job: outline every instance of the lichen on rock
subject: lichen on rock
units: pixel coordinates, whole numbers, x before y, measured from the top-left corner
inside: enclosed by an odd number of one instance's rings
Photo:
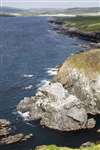
[[[85,105],[85,108],[87,112],[96,115],[94,114],[100,113],[100,49],[95,49],[82,53],[76,54],[72,56],[67,60],[65,62],[59,70],[57,76],[55,77],[55,81],[60,82],[64,87],[68,89],[82,101],[83,105]]]
[[[69,57],[59,69],[57,74],[54,78],[52,83],[51,81],[49,84],[42,87],[38,89],[36,95],[32,97],[28,98],[26,98],[19,103],[17,107],[17,110],[21,112],[29,112],[29,119],[34,120],[40,119],[40,124],[50,128],[59,130],[64,131],[70,131],[88,128],[92,128],[95,127],[96,122],[95,117],[92,116],[100,113],[100,49],[94,49],[96,50],[92,50],[73,55],[73,56]],[[88,117],[91,113],[92,117]]]

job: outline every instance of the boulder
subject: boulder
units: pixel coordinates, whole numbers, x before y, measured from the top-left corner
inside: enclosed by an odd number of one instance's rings
[[[64,131],[69,131],[81,129],[94,127],[95,126],[95,122],[93,119],[90,126],[90,121],[87,116],[87,112],[86,111],[82,105],[81,101],[75,96],[71,94],[70,95],[66,89],[65,90],[61,83],[51,83],[50,85],[42,86],[44,87],[40,88],[36,94],[36,96],[22,100],[18,105],[17,108],[18,111],[24,112],[25,109],[23,108],[27,108],[28,105],[29,107],[28,103],[33,100],[33,102],[31,105],[27,110],[29,113],[30,119],[32,120],[36,120],[40,119],[40,124],[50,128],[59,130]]]
[[[26,135],[25,135],[22,133],[18,133],[14,134],[14,132],[11,126],[11,124],[8,120],[4,119],[0,119],[0,145],[5,145],[12,144],[25,141],[32,137],[32,134]]]
[[[2,138],[0,142],[1,145],[4,145],[7,144],[5,145],[9,144],[13,144],[25,141],[31,138],[32,136],[32,134],[26,135],[25,135],[21,133],[13,135],[10,135],[7,137]]]

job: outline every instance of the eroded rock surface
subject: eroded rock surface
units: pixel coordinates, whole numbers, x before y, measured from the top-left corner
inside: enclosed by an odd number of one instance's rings
[[[0,119],[0,145],[13,144],[18,142],[22,142],[27,140],[32,137],[32,134],[27,135],[21,134],[23,133],[14,134],[13,130],[12,129],[11,124],[8,120],[2,119]]]
[[[59,70],[57,75],[55,79],[56,82],[60,82],[65,88],[69,90],[69,92],[73,93],[77,98],[81,100],[86,111],[86,112],[94,115],[96,114],[100,114],[100,49],[95,49],[82,53],[76,54],[71,57],[68,60],[67,59]]]
[[[29,116],[28,117],[29,120],[36,120],[40,119],[41,126],[42,125],[44,125],[50,128],[51,128],[63,131],[70,131],[82,129],[87,128],[91,128],[95,127],[96,121],[95,123],[95,119],[93,116],[97,114],[100,114],[100,49],[94,49],[96,50],[91,50],[89,51],[76,54],[68,58],[61,67],[60,67],[56,77],[54,78],[53,82],[49,82],[51,83],[38,89],[37,93],[34,97],[26,98],[19,103],[17,107],[17,110],[23,113],[24,113],[28,112]],[[88,115],[91,114],[91,117]]]
[[[67,90],[63,88],[62,84],[60,83],[51,83],[51,84],[47,86],[47,85],[39,89],[35,97],[27,98],[20,102],[17,108],[20,111],[24,113],[25,113],[27,107],[27,111],[29,112],[29,118],[33,120],[41,119],[40,123],[43,125],[47,126],[47,127],[60,130],[65,131],[75,130],[83,128],[91,128],[91,126],[95,126],[95,122],[96,121],[92,120],[92,125],[89,124],[88,116],[86,111],[82,105],[81,101],[78,98],[71,94],[69,94]]]

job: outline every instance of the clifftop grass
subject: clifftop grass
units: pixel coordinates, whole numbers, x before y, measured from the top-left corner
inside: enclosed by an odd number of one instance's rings
[[[96,145],[94,145],[90,147],[83,147],[74,149],[65,147],[58,147],[54,145],[46,146],[41,146],[35,150],[100,150],[100,144]]]
[[[87,32],[92,32],[90,31],[96,32],[100,31],[100,16],[76,16],[78,17],[68,18],[61,18],[57,19],[62,21],[64,26],[67,27],[71,28],[69,27],[75,27],[79,29],[80,31]]]
[[[91,49],[93,50],[89,50],[85,52],[81,52],[73,55],[66,59],[66,60],[60,68],[57,74],[58,75],[54,77],[54,81],[58,81],[59,82],[63,84],[61,85],[66,85],[70,86],[72,83],[72,78],[71,76],[73,71],[74,73],[74,70],[78,70],[76,71],[84,75],[91,80],[95,80],[98,76],[99,74],[100,76],[100,49]]]
[[[79,70],[84,72],[85,73],[94,73],[92,72],[96,73],[100,73],[100,49],[92,49],[94,50],[87,51],[82,53],[76,54],[69,58],[68,63],[70,64]]]

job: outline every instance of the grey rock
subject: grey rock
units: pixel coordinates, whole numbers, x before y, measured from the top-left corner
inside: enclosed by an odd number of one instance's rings
[[[17,108],[18,111],[24,112],[24,108],[27,108],[29,105],[31,101],[31,107],[28,107],[27,111],[28,111],[31,119],[34,120],[41,119],[40,124],[41,122],[41,125],[47,126],[47,127],[63,131],[67,131],[76,130],[83,128],[86,128],[88,125],[88,120],[86,111],[82,105],[81,101],[76,97],[73,95],[69,94],[67,90],[65,89],[64,88],[61,83],[52,83],[49,85],[43,86],[43,87],[39,89],[36,95],[36,96],[22,100],[18,105]],[[93,124],[94,126],[96,125],[94,124]]]
[[[32,97],[28,98],[26,98],[19,103],[17,107],[17,110],[23,113],[28,112],[29,116],[29,120],[35,120],[40,119],[40,124],[45,126],[51,128],[63,131],[70,131],[88,128],[94,128],[96,123],[95,119],[95,115],[100,114],[100,49],[93,49],[95,50],[90,50],[86,52],[81,52],[74,55],[70,56],[58,70],[56,77],[54,77],[53,81],[46,85],[38,89],[36,95]]]
[[[82,144],[82,147],[89,147],[95,144],[89,141],[87,142]]]
[[[32,134],[26,135],[25,135],[21,133],[13,135],[10,135],[7,137],[2,138],[0,142],[1,145],[6,145],[4,144],[8,145],[6,144],[12,144],[25,141],[31,138],[32,136]]]
[[[32,137],[32,134],[26,135],[25,135],[22,133],[14,134],[14,132],[11,126],[11,124],[8,120],[4,119],[0,119],[0,145],[5,145],[12,144],[25,141]]]

